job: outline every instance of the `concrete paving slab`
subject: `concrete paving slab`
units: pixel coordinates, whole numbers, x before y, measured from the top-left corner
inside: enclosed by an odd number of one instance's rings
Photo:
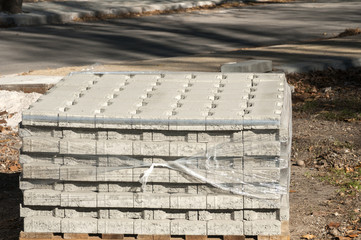
[[[117,73],[101,74],[74,74],[61,81],[55,88],[33,105],[31,109],[23,113],[23,125],[38,125],[45,122],[53,122],[64,127],[81,127],[94,128],[101,124],[103,128],[145,129],[147,128],[163,130],[206,130],[211,124],[213,129],[218,125],[223,129],[228,125],[232,129],[234,125],[239,126],[245,125],[249,127],[256,125],[261,128],[263,119],[267,121],[266,125],[270,125],[274,128],[278,128],[282,111],[283,102],[288,96],[281,94],[286,90],[285,83],[285,78],[283,74],[259,74],[255,75],[230,73],[230,78],[227,74],[213,73],[192,73],[192,79],[187,79],[189,74],[184,73],[183,76],[179,76],[180,85],[167,85],[168,79],[163,77],[173,75],[165,72],[161,74],[143,74],[129,73],[126,78],[123,73],[118,73],[119,79],[110,85],[105,76],[117,77]],[[258,100],[258,96],[265,94],[266,90],[281,93],[272,99]],[[229,94],[240,81],[246,83],[240,85],[240,94]],[[241,103],[234,105],[234,111],[228,111],[227,106],[231,105],[241,98]],[[247,98],[252,89],[252,100]],[[257,87],[251,87],[252,80]],[[221,106],[225,104],[223,112]],[[107,86],[102,87],[105,81]],[[69,82],[73,86],[68,86]],[[268,103],[265,107],[263,103]]]
[[[246,61],[237,63],[238,62],[227,63],[221,66],[221,72],[227,73],[232,72],[250,72],[257,73],[271,72],[272,70],[272,61],[266,60],[248,60],[250,61]]]

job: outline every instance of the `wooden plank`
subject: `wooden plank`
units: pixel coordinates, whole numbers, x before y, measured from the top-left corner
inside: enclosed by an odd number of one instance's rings
[[[124,238],[124,234],[102,234],[102,239],[114,239],[123,240]]]
[[[53,233],[32,233],[26,232],[22,232],[21,231],[19,240],[52,240],[53,238]]]
[[[270,236],[257,236],[257,240],[290,240],[290,236],[289,235],[287,236],[277,235],[274,235]]]
[[[289,226],[289,221],[282,221],[281,224],[281,236],[288,236],[290,235]]]
[[[39,238],[52,239],[53,237],[53,233],[35,233],[29,232],[31,233],[27,232],[21,232],[20,235],[21,238],[35,238],[35,239]]]
[[[75,240],[82,239],[89,239],[89,235],[85,233],[64,233],[63,238],[64,239],[69,239],[73,240],[77,239]]]
[[[270,237],[271,236],[265,235],[259,235],[258,237],[257,235],[257,240],[271,240]]]
[[[182,236],[160,235],[134,235],[112,234],[102,234],[98,236],[96,234],[76,233],[65,233],[60,235],[56,235],[52,233],[29,233],[21,232],[20,235],[19,240],[82,240],[112,240],[110,239],[119,240],[223,240],[247,240],[246,236],[238,235],[229,235],[211,236],[208,239],[208,235],[188,235]],[[256,239],[259,240],[290,240],[290,234],[286,235],[279,235],[273,236],[265,235],[257,236]],[[286,222],[284,226],[285,232],[286,233],[288,229],[288,222]]]
[[[139,240],[153,240],[154,236],[155,235],[137,235],[136,239]]]
[[[124,236],[123,240],[136,240],[136,237],[132,236]]]
[[[245,240],[245,236],[237,235],[225,235],[223,239],[226,240]]]
[[[207,240],[207,235],[186,235],[185,238],[185,240]]]
[[[154,235],[153,238],[153,240],[170,240],[171,239],[171,235]]]

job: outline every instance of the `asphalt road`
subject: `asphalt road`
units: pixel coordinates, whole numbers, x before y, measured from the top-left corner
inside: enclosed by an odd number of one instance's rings
[[[11,28],[7,29],[0,29],[0,75],[23,72],[30,70],[99,63],[114,63],[118,61],[129,61],[188,55],[200,53],[219,51],[227,51],[237,49],[297,42],[334,36],[348,28],[354,28],[361,27],[361,2],[357,1],[349,2],[335,1],[328,3],[319,2],[305,3],[272,4],[233,9],[220,9],[180,14],[153,16],[129,19],[120,19],[97,22],[62,25]]]

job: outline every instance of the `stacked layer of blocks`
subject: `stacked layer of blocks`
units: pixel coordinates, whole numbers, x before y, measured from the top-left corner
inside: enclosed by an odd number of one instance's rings
[[[23,113],[23,119],[20,131],[23,142],[21,161],[23,168],[20,184],[24,199],[21,208],[21,215],[24,219],[24,232],[180,235],[280,235],[282,224],[289,220],[289,185],[291,126],[290,92],[284,74],[200,73],[184,73],[80,73],[67,76]]]

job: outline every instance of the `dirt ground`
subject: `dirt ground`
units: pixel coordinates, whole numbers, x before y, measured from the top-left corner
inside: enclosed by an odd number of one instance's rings
[[[296,88],[293,97],[293,125],[292,170],[290,190],[290,227],[291,239],[361,239],[361,67],[344,71],[330,69],[322,72],[314,72],[306,74],[296,74],[288,75],[288,81]],[[19,215],[19,205],[23,196],[18,185],[18,179],[21,169],[17,161],[20,142],[16,134],[6,129],[0,129],[0,239],[17,239],[22,227]]]

